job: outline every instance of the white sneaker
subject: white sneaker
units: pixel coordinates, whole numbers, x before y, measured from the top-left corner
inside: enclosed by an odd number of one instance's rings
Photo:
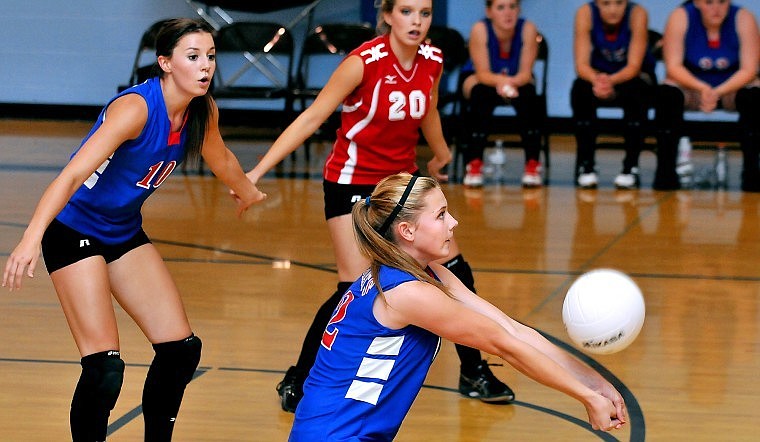
[[[632,168],[630,173],[621,173],[614,179],[614,184],[617,189],[629,190],[630,189],[636,189],[640,187],[640,183],[639,179],[638,168]]]
[[[589,172],[585,173],[582,173],[578,175],[577,182],[577,186],[585,189],[596,188],[598,184],[598,175],[594,172]]]

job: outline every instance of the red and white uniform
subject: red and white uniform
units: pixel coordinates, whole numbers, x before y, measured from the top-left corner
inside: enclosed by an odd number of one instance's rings
[[[324,180],[341,184],[355,184],[374,185],[387,176],[395,173],[416,171],[416,148],[419,137],[418,129],[430,106],[433,87],[442,70],[443,60],[441,49],[422,43],[410,71],[403,69],[391,49],[388,34],[366,42],[348,55],[359,55],[364,61],[364,71],[361,83],[343,102],[340,128],[337,132],[337,139],[324,167]]]

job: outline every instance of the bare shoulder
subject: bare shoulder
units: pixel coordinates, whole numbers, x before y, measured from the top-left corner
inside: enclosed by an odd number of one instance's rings
[[[440,289],[428,283],[421,281],[416,280],[406,282],[384,292],[387,305],[393,310],[407,317],[434,308],[440,301],[442,297],[447,297]]]
[[[122,133],[131,134],[131,138],[138,136],[147,121],[148,115],[148,106],[146,101],[141,95],[134,93],[130,93],[117,98],[110,104],[106,110],[106,117],[104,121],[104,126],[118,127]]]
[[[481,20],[477,20],[472,26],[470,32],[470,38],[477,38],[484,39],[487,35],[487,31],[485,23]]]
[[[524,24],[523,25],[523,36],[526,37],[536,36],[538,32],[537,25],[536,27],[535,23],[529,20],[525,20]]]
[[[635,4],[637,5],[634,5],[631,12],[633,20],[637,20],[648,19],[648,13],[646,9],[642,6],[639,4]]]

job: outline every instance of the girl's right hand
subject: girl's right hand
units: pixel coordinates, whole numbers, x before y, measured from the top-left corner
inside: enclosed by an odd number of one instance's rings
[[[231,189],[229,191],[230,195],[233,199],[237,206],[236,213],[239,219],[245,211],[252,205],[263,201],[267,198],[267,194],[261,191],[254,186],[254,192],[249,200],[244,200]]]
[[[10,291],[17,289],[21,289],[23,276],[25,271],[29,278],[33,278],[35,269],[41,252],[41,247],[39,242],[33,242],[22,239],[7,260],[3,275],[2,286],[9,287]]]
[[[625,423],[625,418],[622,416],[618,416],[618,412],[616,407],[611,400],[599,394],[595,394],[587,404],[585,405],[589,419],[589,422],[594,430],[609,431],[621,428]]]

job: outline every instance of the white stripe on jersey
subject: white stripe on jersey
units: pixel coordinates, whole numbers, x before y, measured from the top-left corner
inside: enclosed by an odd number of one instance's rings
[[[383,387],[384,386],[378,383],[358,381],[359,380],[353,380],[349,389],[344,398],[366,402],[372,405],[376,405]]]
[[[396,336],[394,337],[375,337],[367,351],[367,354],[374,355],[380,355],[395,356],[399,355],[401,346],[404,340],[404,336]]]
[[[380,87],[383,79],[379,79],[373,91],[372,99],[367,116],[346,132],[346,137],[350,142],[347,151],[348,158],[341,171],[338,180],[338,184],[350,184],[358,159],[358,152],[355,141],[353,143],[353,137],[368,126],[376,113],[378,105],[378,99]]]
[[[416,74],[418,66],[418,64],[415,64],[413,70],[411,74],[408,78],[404,75],[403,71],[395,64],[393,64],[393,67],[396,71],[401,77],[404,80],[408,83],[412,81]]]
[[[394,366],[395,360],[391,359],[375,359],[364,357],[357,373],[357,377],[378,379],[387,381],[390,373]]]

